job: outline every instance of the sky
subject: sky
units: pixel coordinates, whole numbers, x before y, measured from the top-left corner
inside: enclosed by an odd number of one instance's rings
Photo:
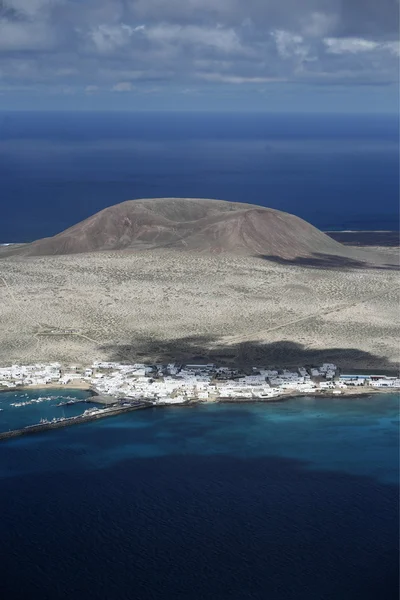
[[[0,0],[0,109],[73,110],[191,110],[325,112],[366,112],[389,113],[397,112],[399,103],[399,0]]]

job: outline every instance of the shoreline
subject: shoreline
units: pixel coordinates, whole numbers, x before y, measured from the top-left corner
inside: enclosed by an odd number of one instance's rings
[[[238,397],[237,400],[248,401],[267,402],[273,400],[277,400],[288,397],[302,397],[306,396],[317,397],[350,397],[356,395],[367,395],[377,393],[396,391],[400,392],[400,388],[363,386],[350,386],[346,389],[341,389],[341,394],[334,394],[333,391],[316,389],[316,392],[297,392],[294,390],[284,391],[281,395],[268,398],[242,398]],[[93,396],[104,397],[100,394],[89,383],[82,380],[78,380],[76,385],[55,384],[38,384],[18,386],[7,388],[0,388],[0,392],[7,392],[55,389],[60,390],[71,391],[75,390],[80,391],[88,391]],[[223,397],[223,400],[235,400],[237,398]],[[208,402],[218,402],[220,398],[213,400],[208,400]],[[194,397],[187,401],[190,402],[197,401]],[[118,400],[114,396],[109,396],[110,400],[113,399]],[[372,369],[370,373],[375,373]],[[337,387],[335,390],[339,391]]]
[[[143,399],[128,406],[111,406],[107,409],[97,413],[89,415],[85,414],[75,416],[55,422],[50,422],[43,424],[39,423],[31,425],[18,429],[0,432],[0,441],[13,438],[42,432],[52,429],[57,429],[86,423],[100,419],[116,416],[142,408],[158,408],[183,407],[187,408],[196,407],[200,405],[215,404],[271,404],[308,397],[311,401],[315,398],[324,399],[363,398],[372,397],[376,394],[399,393],[398,390],[367,388],[369,389],[363,391],[355,390],[345,393],[335,394],[324,391],[320,393],[289,393],[267,399],[255,398],[220,398],[209,401],[204,401],[196,399],[187,400],[179,404],[169,404],[167,403],[158,405],[147,399]],[[40,386],[25,386],[24,390],[33,388],[42,389]],[[110,397],[110,405],[113,399],[117,403],[118,399]],[[78,388],[64,388],[71,390]],[[54,390],[57,386],[52,386]],[[22,391],[22,387],[17,389]]]
[[[82,380],[77,380],[76,384],[72,385],[68,384],[55,383],[45,384],[37,384],[17,386],[12,387],[0,388],[0,393],[3,392],[26,391],[38,389],[42,390],[53,389],[71,391],[71,390],[86,391],[91,392],[92,396],[97,396],[98,392],[92,388],[90,384]]]
[[[280,395],[267,398],[223,397],[217,397],[213,399],[205,400],[200,400],[196,398],[189,398],[180,404],[174,403],[170,403],[160,404],[159,406],[184,406],[197,404],[226,403],[232,403],[236,402],[241,403],[264,403],[277,402],[285,400],[305,397],[316,398],[354,398],[386,393],[398,393],[400,396],[400,388],[381,387],[379,388],[363,386],[341,389],[341,394],[335,393],[329,390],[317,390],[313,392],[290,391],[284,392]],[[35,390],[49,390],[53,389],[62,390],[66,392],[81,391],[85,391],[90,392],[91,397],[98,397],[101,404],[109,404],[118,402],[119,398],[112,396],[107,396],[101,395],[86,382],[82,381],[79,385],[70,386],[53,384],[20,386],[9,388],[0,389],[0,393],[5,392],[13,392]]]
[[[264,399],[258,398],[232,398],[226,397],[215,400],[216,403],[258,403],[256,404],[265,403],[265,404],[272,403],[276,403],[292,399],[309,397],[311,399],[328,399],[359,398],[371,396],[384,393],[400,393],[399,389],[391,388],[393,389],[387,388],[381,389],[367,388],[369,389],[364,391],[344,392],[340,394],[335,394],[324,391],[315,393],[306,392],[302,392],[290,394],[282,394],[282,395]]]
[[[320,227],[321,231],[325,233],[335,232],[352,233],[394,233],[392,232],[398,233],[398,229],[356,229],[330,228],[326,228]],[[32,240],[27,241],[7,242],[1,242],[0,247],[15,246],[20,245],[20,246],[32,243],[32,242],[36,240]]]

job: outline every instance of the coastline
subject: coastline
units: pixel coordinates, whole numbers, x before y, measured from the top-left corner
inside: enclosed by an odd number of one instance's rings
[[[324,391],[315,393],[305,392],[297,392],[263,399],[259,398],[232,398],[226,397],[215,400],[218,403],[265,403],[265,404],[282,402],[287,400],[307,397],[311,399],[339,399],[348,398],[354,399],[388,393],[400,393],[400,390],[393,388],[368,388],[368,390],[360,391],[359,390],[345,391],[340,394],[335,394]]]
[[[195,398],[189,398],[181,404],[170,403],[160,404],[160,406],[177,406],[193,404],[204,404],[217,402],[230,403],[236,402],[245,403],[249,403],[253,402],[262,403],[277,402],[292,398],[308,397],[315,398],[344,398],[361,397],[384,393],[400,393],[398,388],[383,387],[379,388],[363,386],[341,389],[341,394],[334,393],[328,390],[318,390],[314,392],[307,392],[287,391],[278,396],[266,398],[259,398],[255,397],[249,398],[216,397],[215,399],[203,400],[199,400]],[[94,397],[98,397],[101,403],[107,404],[113,402],[117,402],[118,398],[111,396],[105,396],[101,395],[87,382],[80,380],[73,385],[54,384],[17,386],[12,388],[1,388],[0,392],[13,392],[35,390],[65,390],[66,392],[79,391],[88,391]],[[108,402],[101,402],[103,398],[108,400]]]
[[[158,405],[147,399],[143,399],[134,401],[128,398],[124,399],[130,404],[116,404],[121,400],[114,397],[105,398],[101,404],[111,404],[107,408],[93,414],[83,414],[68,418],[45,423],[38,423],[19,429],[0,432],[0,441],[8,439],[46,431],[50,429],[57,429],[89,422],[118,415],[142,408],[148,408],[187,407],[187,408],[214,403],[223,404],[273,404],[299,398],[309,398],[311,402],[315,399],[335,399],[372,397],[378,394],[399,393],[399,390],[387,388],[368,388],[361,391],[358,389],[346,390],[340,394],[334,394],[325,390],[315,393],[290,392],[271,398],[234,398],[224,397],[206,401],[197,399],[188,399],[180,403],[164,403]],[[14,390],[44,389],[40,386],[35,385],[16,388]],[[66,392],[80,389],[71,387],[65,387]],[[54,384],[48,388],[59,389]],[[84,389],[93,392],[90,388],[85,387]],[[95,391],[92,396],[98,396]]]
[[[69,384],[53,383],[42,385],[38,384],[18,387],[18,389],[22,389],[26,390],[31,389],[69,389],[69,390],[73,389],[85,391],[93,391],[92,386],[87,382],[83,380],[74,380],[74,384],[72,385]]]
[[[61,390],[72,391],[70,390],[88,391],[94,396],[98,395],[98,394],[89,383],[83,380],[76,380],[73,385],[67,384],[56,383],[44,384],[37,384],[18,386],[12,387],[0,388],[0,393],[3,392],[26,391],[38,389],[43,390],[49,389],[50,390],[54,389]]]

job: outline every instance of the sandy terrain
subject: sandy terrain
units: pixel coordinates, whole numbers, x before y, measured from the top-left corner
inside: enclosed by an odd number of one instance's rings
[[[61,256],[3,258],[0,262],[0,364],[52,361],[87,364],[96,359],[169,361],[205,356],[216,362],[235,361],[276,365],[306,364],[334,360],[343,367],[393,369],[399,354],[399,273],[390,269],[340,269],[335,267],[324,269],[308,266],[282,265],[258,258],[159,251],[99,253]],[[392,258],[398,250],[388,248],[383,251]]]
[[[60,390],[60,389],[71,390],[79,390],[88,391],[92,389],[92,387],[89,382],[82,380],[73,380],[75,381],[68,383],[70,384],[55,383],[35,385],[18,386],[18,390],[30,390],[39,389],[41,390],[46,389],[50,391],[55,389]],[[6,389],[1,391],[8,391],[8,387]]]

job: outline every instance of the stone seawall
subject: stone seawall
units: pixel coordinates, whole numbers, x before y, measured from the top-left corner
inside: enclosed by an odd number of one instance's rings
[[[143,402],[131,406],[117,407],[114,409],[86,415],[81,415],[54,422],[44,423],[26,427],[21,429],[13,430],[5,432],[0,432],[0,440],[9,439],[42,432],[48,430],[55,429],[91,422],[100,419],[115,416],[136,410],[153,407],[153,404],[147,402]]]

